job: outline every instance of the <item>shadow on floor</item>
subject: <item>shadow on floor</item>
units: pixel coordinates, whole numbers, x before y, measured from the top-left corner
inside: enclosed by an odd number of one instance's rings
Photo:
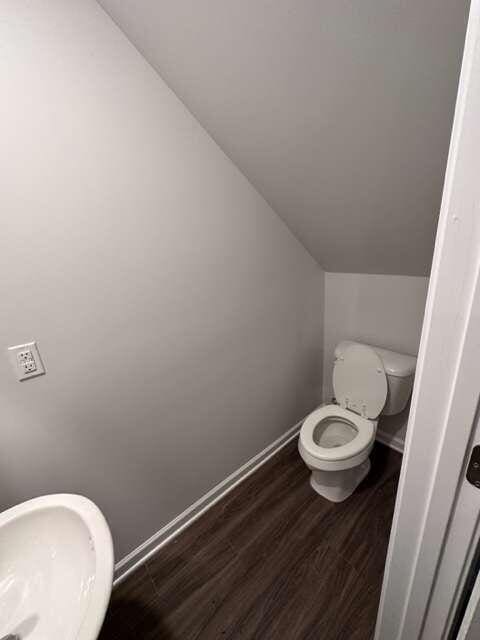
[[[399,453],[376,442],[370,455],[371,469],[366,478],[356,490],[356,492],[361,492],[371,488],[379,483],[388,468],[392,465],[392,461],[399,458]]]
[[[154,603],[145,603],[140,600],[116,598],[114,611],[108,612],[98,640],[139,640],[149,638],[156,638],[164,640],[179,640],[171,630],[167,628],[163,621],[163,617]]]
[[[339,504],[329,502],[310,489],[308,470],[292,442],[227,495],[129,576],[114,592],[100,640],[371,640],[375,623],[401,460],[400,454],[377,443],[371,454],[371,471],[349,499]]]

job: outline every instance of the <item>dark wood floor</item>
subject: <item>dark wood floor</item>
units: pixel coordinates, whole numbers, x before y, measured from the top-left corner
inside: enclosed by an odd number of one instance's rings
[[[115,590],[100,640],[209,640],[213,639],[250,640],[369,640],[373,633],[401,460],[401,456],[377,443],[371,456],[372,471],[349,499],[339,504],[329,503],[309,487],[309,473],[299,456],[295,443],[291,443],[170,543]]]

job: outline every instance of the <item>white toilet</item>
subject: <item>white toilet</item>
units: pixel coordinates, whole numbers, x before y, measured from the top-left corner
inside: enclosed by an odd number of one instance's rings
[[[374,443],[377,426],[377,419],[380,413],[391,415],[401,412],[406,406],[412,388],[416,363],[415,357],[351,341],[342,341],[335,348],[335,361],[333,375],[333,385],[337,404],[328,404],[313,411],[305,420],[301,429],[298,446],[300,454],[307,465],[312,471],[310,482],[315,491],[330,501],[339,502],[348,498],[370,470],[369,455]]]

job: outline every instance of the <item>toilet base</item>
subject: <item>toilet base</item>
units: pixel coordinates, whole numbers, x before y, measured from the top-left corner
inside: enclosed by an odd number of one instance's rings
[[[348,498],[355,490],[362,480],[366,477],[370,470],[370,461],[368,458],[361,464],[349,469],[337,471],[312,470],[310,481],[312,488],[321,496],[333,502],[340,502]]]

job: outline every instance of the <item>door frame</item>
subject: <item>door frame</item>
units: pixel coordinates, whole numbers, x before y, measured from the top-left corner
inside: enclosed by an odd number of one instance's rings
[[[464,465],[479,400],[480,318],[480,55],[480,0],[472,0],[471,4],[436,241],[404,454],[386,564],[375,635],[376,640],[440,640],[423,634],[435,581],[455,504],[458,489],[463,479]],[[460,576],[452,576],[453,587],[458,587]]]

